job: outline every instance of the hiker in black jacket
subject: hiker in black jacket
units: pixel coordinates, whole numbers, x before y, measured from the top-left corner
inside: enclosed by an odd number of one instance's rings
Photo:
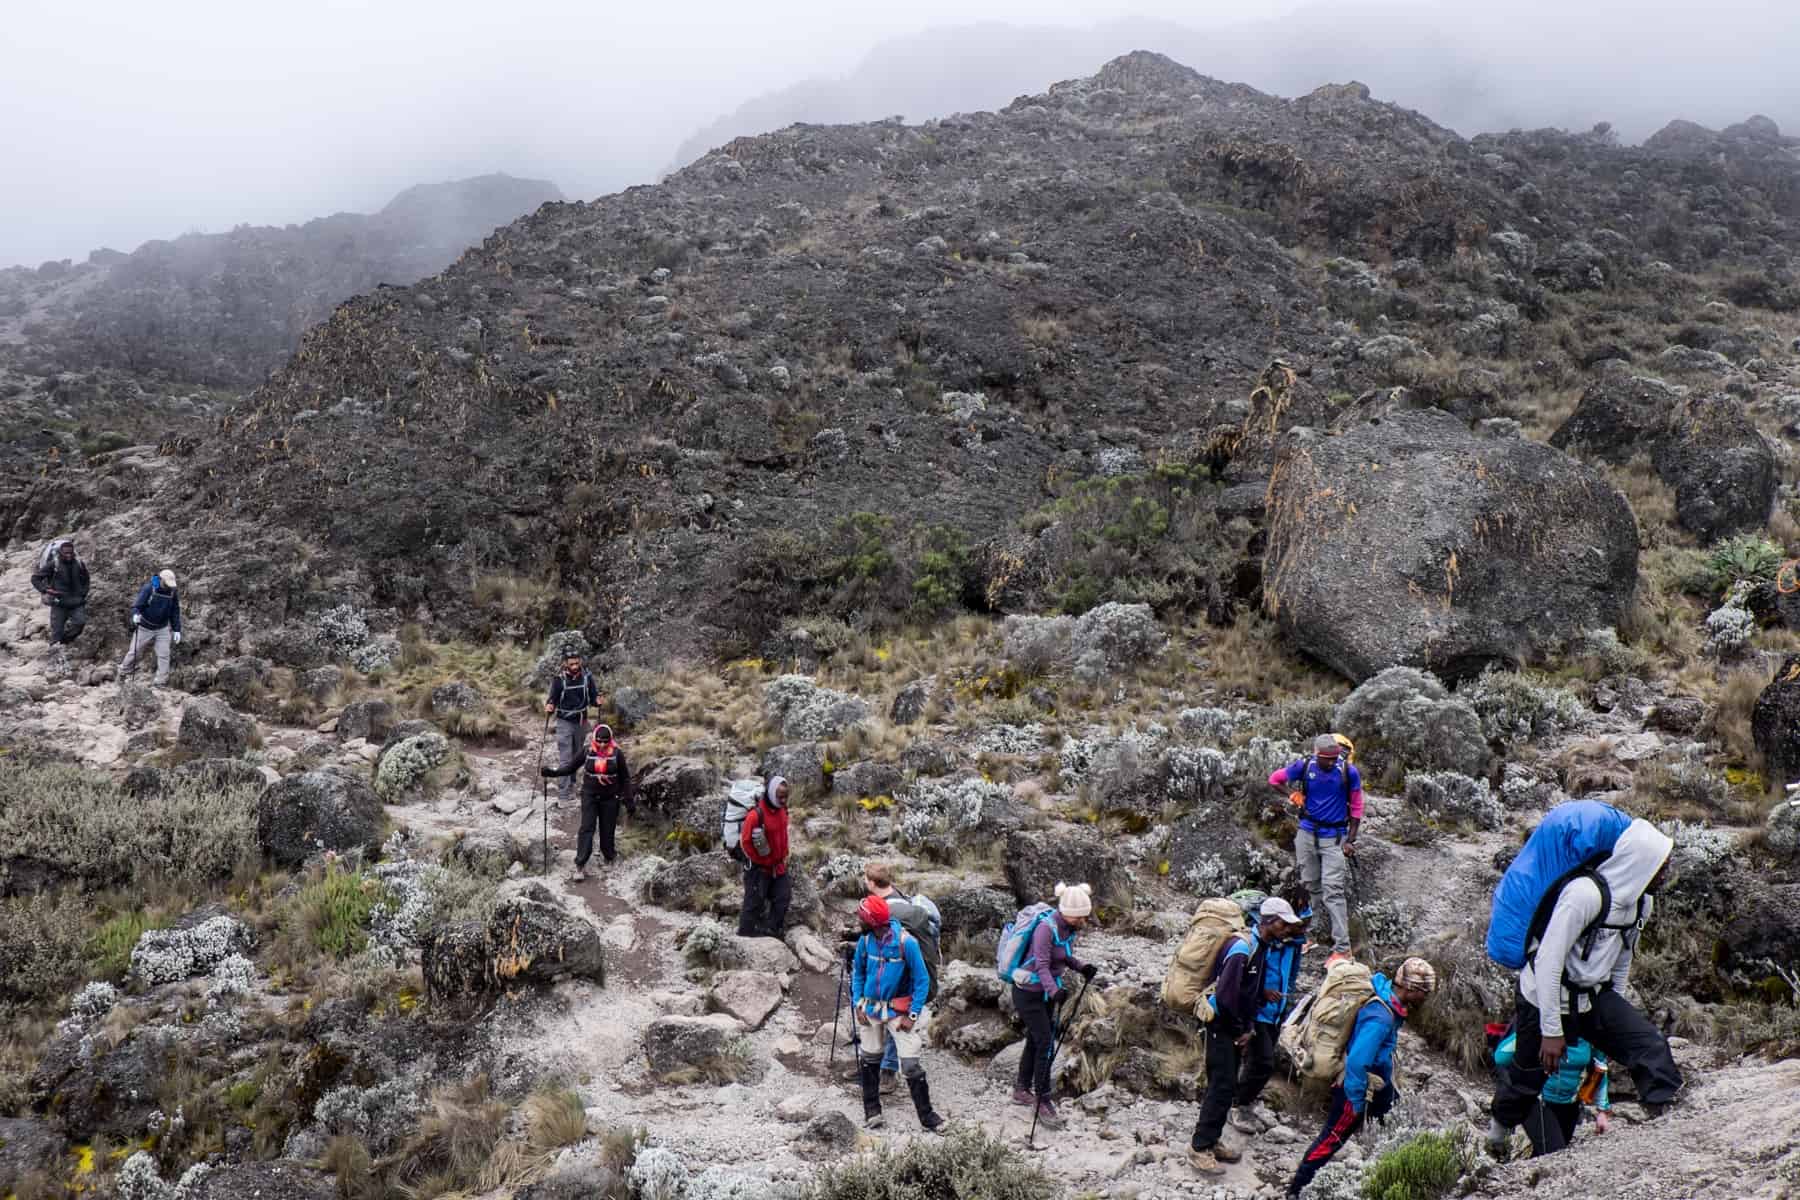
[[[586,750],[559,767],[541,767],[544,778],[568,777],[582,771],[582,815],[574,870],[568,878],[571,883],[582,883],[588,878],[584,867],[591,857],[596,826],[600,835],[600,848],[604,861],[610,864],[616,859],[615,834],[621,804],[635,816],[635,794],[623,749],[616,742],[609,726],[602,724],[597,726]]]
[[[556,728],[555,744],[558,763],[567,763],[576,759],[587,739],[586,719],[590,709],[598,709],[600,702],[599,689],[591,673],[585,670],[582,656],[573,652],[564,658],[562,671],[552,679],[545,705],[545,712],[553,717]],[[574,781],[573,774],[562,777],[559,786],[559,803],[567,804]]]
[[[30,578],[32,585],[49,608],[49,640],[58,655],[65,653],[60,648],[74,642],[85,629],[90,582],[88,569],[78,557],[73,539],[64,539],[57,543],[48,560],[42,560]]]

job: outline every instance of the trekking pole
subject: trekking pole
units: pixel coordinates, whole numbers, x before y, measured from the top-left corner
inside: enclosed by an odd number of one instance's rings
[[[842,1006],[845,971],[845,956],[840,954],[837,985],[834,1001],[834,1017],[830,1051],[828,1055],[828,1079],[830,1079],[835,1068],[835,1056],[837,1032]]]
[[[1052,1071],[1060,1048],[1063,1022],[1059,1019],[1053,1026],[1053,1034],[1048,1056]],[[1077,1013],[1090,981],[1084,977],[1082,984],[1069,1007],[1069,1012],[1072,1016]],[[1041,1104],[1034,1104],[1034,1114],[1030,1132],[1028,1136],[1028,1146],[1035,1147],[1035,1136]]]
[[[539,769],[541,788],[541,806],[543,813],[543,854],[541,875],[545,876],[549,875],[548,823],[548,779],[542,777],[541,768],[543,764],[543,752],[552,718],[552,714],[546,713],[544,725],[540,735],[537,752],[537,762]]]

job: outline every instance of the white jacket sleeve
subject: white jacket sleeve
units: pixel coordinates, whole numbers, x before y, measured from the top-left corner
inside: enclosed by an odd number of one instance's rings
[[[1531,1000],[1539,1012],[1540,1034],[1545,1037],[1562,1037],[1563,982],[1566,959],[1585,927],[1600,915],[1601,897],[1598,887],[1586,879],[1576,879],[1563,888],[1534,957],[1535,986]]]

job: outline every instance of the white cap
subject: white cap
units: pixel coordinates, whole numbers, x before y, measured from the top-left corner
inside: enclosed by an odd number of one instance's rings
[[[1288,924],[1300,924],[1300,920],[1289,903],[1277,896],[1270,896],[1263,901],[1258,912],[1262,918],[1276,918]]]
[[[175,574],[171,568],[165,568],[159,572],[159,576],[165,585],[171,588],[178,586]]]

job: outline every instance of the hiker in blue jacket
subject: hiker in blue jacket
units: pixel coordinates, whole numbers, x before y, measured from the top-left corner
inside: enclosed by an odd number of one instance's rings
[[[1413,956],[1402,963],[1392,981],[1379,972],[1372,977],[1377,997],[1360,1008],[1347,1051],[1342,1079],[1331,1090],[1327,1118],[1321,1133],[1308,1150],[1286,1192],[1296,1198],[1370,1115],[1379,1122],[1391,1110],[1397,1095],[1393,1080],[1393,1053],[1401,1025],[1409,1012],[1423,1004],[1435,987],[1436,971],[1428,961]],[[1371,1075],[1379,1082],[1373,1095],[1369,1094]]]
[[[891,1040],[898,1046],[901,1067],[922,1128],[935,1132],[946,1122],[932,1108],[927,1080],[920,1056],[928,1017],[929,973],[917,940],[892,917],[886,899],[868,895],[859,906],[858,917],[865,931],[856,943],[851,972],[851,995],[859,1042],[859,1074],[867,1128],[876,1129],[883,1124],[879,1077],[885,1041]]]
[[[1205,1029],[1207,1087],[1190,1145],[1189,1165],[1200,1174],[1219,1175],[1225,1170],[1218,1164],[1238,1161],[1242,1152],[1220,1139],[1232,1106],[1253,1104],[1273,1072],[1276,1039],[1297,969],[1304,926],[1290,905],[1279,897],[1268,897],[1260,907],[1258,924],[1245,934],[1231,938],[1219,954],[1213,991],[1213,1017]]]
[[[182,625],[176,577],[171,568],[165,568],[143,585],[132,607],[132,639],[127,652],[118,669],[120,680],[133,673],[141,646],[153,644],[157,663],[153,684],[159,688],[166,684],[170,666],[171,646],[180,644]]]
[[[1584,1039],[1571,1040],[1555,1071],[1550,1073],[1536,1105],[1523,1122],[1536,1157],[1562,1150],[1572,1143],[1582,1110],[1584,1086],[1591,1092],[1598,1132],[1606,1133],[1610,1120],[1610,1091],[1606,1056]],[[1510,1031],[1495,1049],[1494,1063],[1503,1070],[1514,1063],[1518,1033]],[[1497,1158],[1503,1157],[1509,1131],[1496,1120],[1491,1121],[1488,1137],[1490,1151]]]

